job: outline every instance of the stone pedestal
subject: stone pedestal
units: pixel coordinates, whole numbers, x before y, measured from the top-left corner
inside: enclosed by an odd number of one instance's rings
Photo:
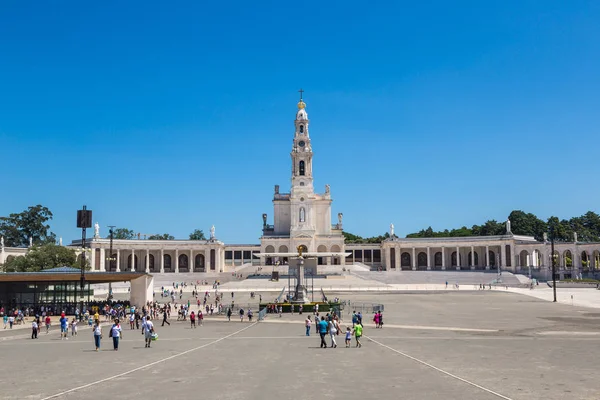
[[[304,281],[305,267],[305,261],[306,261],[303,257],[299,257],[290,261],[295,265],[295,269],[294,267],[297,282],[291,302],[295,304],[299,304],[308,303],[309,301],[306,286]]]

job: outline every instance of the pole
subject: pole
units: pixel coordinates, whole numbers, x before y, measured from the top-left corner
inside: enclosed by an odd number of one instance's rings
[[[85,287],[85,273],[86,259],[85,255],[86,249],[85,250],[86,244],[86,224],[83,224],[82,229],[82,250],[83,248],[82,257],[81,267],[80,286],[81,290],[80,313],[80,318],[82,318],[84,311],[83,312],[84,304],[84,298],[83,291]],[[84,214],[87,212],[87,208],[84,204],[83,208]]]
[[[556,260],[554,250],[554,229],[552,226],[551,231],[551,255],[552,259],[553,289],[553,302],[557,302],[556,287]]]
[[[112,272],[113,268],[113,244],[114,230],[115,226],[109,226],[110,242],[109,249],[110,247],[109,254],[109,272]],[[112,282],[109,282],[108,287],[108,300],[112,299],[111,298],[112,292]]]

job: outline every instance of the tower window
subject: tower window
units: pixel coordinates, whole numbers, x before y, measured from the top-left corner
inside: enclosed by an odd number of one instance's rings
[[[300,125],[299,129],[300,133],[304,133],[304,125]]]
[[[299,172],[300,176],[304,176],[305,174],[305,163],[304,161],[300,161],[299,164]]]

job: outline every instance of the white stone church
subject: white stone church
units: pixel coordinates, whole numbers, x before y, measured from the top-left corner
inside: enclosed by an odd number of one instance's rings
[[[550,242],[512,234],[509,221],[504,235],[491,236],[437,238],[399,238],[394,235],[392,225],[390,238],[375,244],[346,244],[342,232],[342,213],[337,213],[336,222],[332,221],[331,209],[332,201],[329,185],[325,187],[323,193],[316,193],[313,183],[313,155],[306,104],[301,98],[297,106],[291,153],[291,187],[289,193],[280,192],[279,185],[275,185],[273,223],[269,225],[268,214],[263,214],[263,226],[260,244],[226,244],[216,239],[213,227],[209,241],[180,240],[113,240],[112,247],[109,239],[100,238],[98,231],[86,245],[93,271],[135,271],[165,274],[194,273],[205,274],[227,272],[244,265],[248,267],[278,263],[287,264],[285,253],[296,252],[299,246],[307,253],[317,253],[317,265],[338,265],[361,264],[377,270],[398,271],[429,270],[504,270],[527,273],[531,271],[538,276],[550,278],[551,258]],[[600,243],[579,243],[576,237],[569,243],[556,243],[554,255],[561,279],[600,273]],[[12,257],[24,255],[28,249],[4,247],[3,241],[0,245],[0,265]],[[70,247],[80,248],[80,241],[73,241]]]

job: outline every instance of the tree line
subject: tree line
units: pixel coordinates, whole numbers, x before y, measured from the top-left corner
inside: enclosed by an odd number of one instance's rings
[[[552,216],[545,221],[533,214],[518,210],[513,210],[508,217],[511,223],[511,230],[513,234],[518,235],[532,236],[539,240],[543,240],[545,233],[550,238],[553,234],[555,241],[573,241],[576,232],[579,241],[586,242],[595,242],[600,241],[600,217],[597,213],[590,211],[578,217],[573,217],[567,220]],[[483,236],[502,235],[506,234],[506,223],[489,220],[481,225],[474,225],[469,228],[465,226],[449,230],[435,231],[430,227],[415,233],[408,234],[406,238],[448,237],[471,236]]]

